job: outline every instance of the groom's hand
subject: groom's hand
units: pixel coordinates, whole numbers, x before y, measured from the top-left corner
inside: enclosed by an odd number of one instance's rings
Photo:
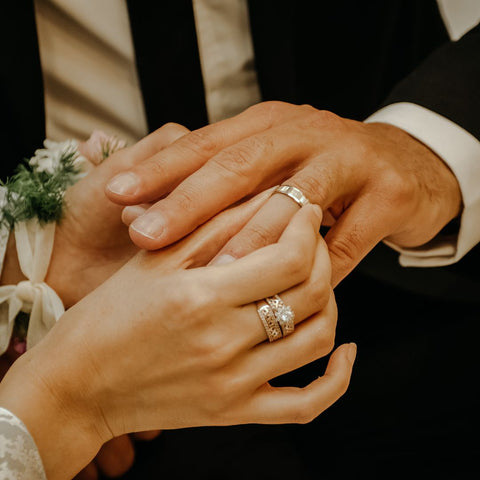
[[[244,197],[277,184],[293,185],[300,189],[311,202],[319,204],[324,212],[325,224],[332,227],[326,237],[332,260],[334,286],[343,279],[378,242],[386,238],[400,246],[411,247],[422,245],[431,239],[461,211],[461,194],[455,177],[442,160],[424,145],[400,129],[384,124],[367,124],[339,117],[330,112],[278,102],[267,102],[250,108],[237,116],[200,129],[184,136],[166,148],[113,179],[107,186],[106,194],[120,206],[156,202],[151,208],[127,207],[123,214],[130,224],[130,236],[139,247],[156,249],[175,242],[220,211]],[[298,207],[293,201],[281,195],[274,195],[268,203],[220,253],[239,257],[276,239]]]

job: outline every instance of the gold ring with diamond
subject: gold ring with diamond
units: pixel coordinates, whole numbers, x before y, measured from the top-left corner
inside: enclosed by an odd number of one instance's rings
[[[284,337],[293,333],[295,326],[294,319],[295,321],[295,315],[293,309],[289,306],[285,304],[281,298],[277,295],[266,298],[265,301],[271,308],[274,314],[276,320],[281,329],[283,338]]]
[[[296,187],[287,185],[280,185],[275,189],[274,193],[279,193],[283,194],[287,196],[293,200],[301,207],[306,205],[310,202],[306,197],[301,190]]]

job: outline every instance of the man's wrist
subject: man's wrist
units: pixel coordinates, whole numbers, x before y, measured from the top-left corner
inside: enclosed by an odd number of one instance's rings
[[[480,238],[480,225],[478,221],[480,210],[480,197],[478,187],[478,178],[480,178],[480,164],[478,160],[480,153],[480,141],[460,126],[448,119],[419,105],[402,102],[389,105],[376,112],[364,121],[368,123],[373,122],[389,123],[403,130],[426,145],[440,157],[448,166],[455,176],[460,186],[462,197],[462,207],[461,216],[458,220],[459,228],[457,235],[440,235],[427,244],[421,247],[404,249],[393,244],[388,245],[401,253],[399,261],[402,265],[411,267],[438,266],[453,264],[459,260],[471,249],[477,244]]]
[[[428,218],[420,217],[417,223],[421,228],[430,225],[432,229],[431,238],[438,234],[442,229],[461,214],[462,208],[462,196],[458,180],[448,165],[440,156],[427,145],[407,131],[398,126],[380,121],[376,122],[368,122],[365,127],[375,129],[377,134],[391,141],[395,148],[403,148],[408,146],[412,160],[410,168],[415,172],[419,172],[416,188],[419,198],[428,199],[429,205]]]

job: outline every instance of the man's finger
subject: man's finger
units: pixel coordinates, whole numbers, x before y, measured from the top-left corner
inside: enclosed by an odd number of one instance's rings
[[[194,131],[175,142],[171,146],[151,155],[151,158],[126,172],[111,179],[106,188],[106,194],[113,202],[123,205],[133,205],[152,201],[163,196],[171,191],[184,179],[202,166],[212,157],[224,149],[239,142],[244,139],[269,129],[272,125],[284,122],[291,118],[299,115],[299,111],[290,105],[280,102],[267,102],[252,107],[233,117],[199,129]]]
[[[114,175],[119,174],[139,163],[144,161],[173,143],[191,131],[180,124],[172,123],[168,123],[159,128],[133,145],[119,150],[106,159],[106,160],[96,167],[96,170],[104,171],[106,182],[110,181]]]
[[[389,217],[383,214],[371,195],[365,195],[356,200],[340,217],[324,237],[329,249],[332,265],[332,286],[335,288],[384,237],[389,228]]]
[[[263,133],[247,138],[236,144],[223,150],[212,158],[202,167],[187,178],[167,196],[159,201],[130,225],[130,234],[133,242],[142,249],[158,249],[176,241],[191,232],[199,225],[242,198],[261,189],[270,187],[283,180],[282,176],[288,176],[293,163],[304,157],[308,149],[308,141],[299,146],[297,140],[297,133],[281,126]]]
[[[135,220],[146,212],[153,204],[141,204],[139,205],[134,205],[125,207],[122,211],[122,216],[121,214],[122,221],[127,227]]]
[[[208,222],[203,225],[182,241],[169,246],[167,250],[179,250],[182,254],[170,256],[173,262],[171,265],[165,263],[165,258],[160,251],[158,257],[163,272],[171,269],[186,268],[193,268],[203,266],[209,263],[218,252],[252,217],[264,204],[268,199],[271,194],[271,190],[267,190],[244,202],[227,209],[221,212]],[[138,258],[148,258],[151,263],[151,252],[144,252]]]

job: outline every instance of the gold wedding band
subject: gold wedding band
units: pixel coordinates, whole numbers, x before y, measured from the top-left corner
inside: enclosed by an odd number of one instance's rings
[[[280,185],[275,189],[274,193],[279,193],[283,194],[294,200],[301,208],[309,203],[309,201],[306,197],[301,190],[296,187],[287,185]]]
[[[266,303],[260,306],[257,305],[257,311],[264,328],[267,334],[269,341],[272,342],[282,338],[283,335],[280,326],[277,321],[274,313],[271,307]]]
[[[295,321],[295,315],[293,309],[285,304],[281,298],[277,295],[266,298],[265,300],[272,310],[275,316],[277,322],[281,329],[283,337],[284,337],[293,333],[295,326],[294,319]]]
[[[290,306],[286,305],[278,295],[273,295],[275,296],[265,298],[263,304],[257,303],[257,311],[264,328],[267,334],[269,341],[272,342],[293,333],[295,326],[295,315],[293,310]]]

